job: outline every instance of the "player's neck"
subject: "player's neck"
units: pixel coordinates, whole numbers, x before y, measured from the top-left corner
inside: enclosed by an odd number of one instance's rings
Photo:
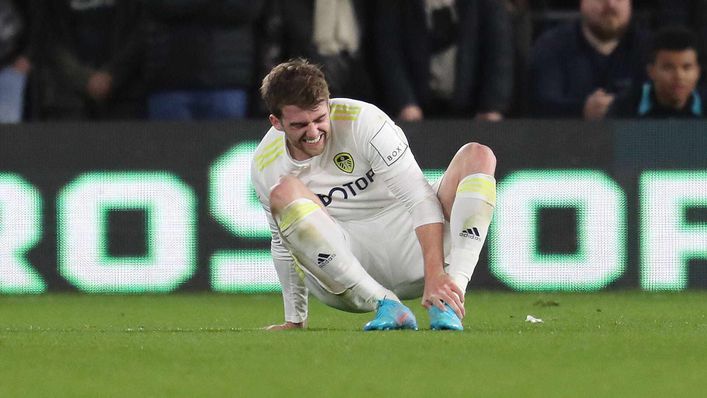
[[[295,147],[288,142],[286,144],[287,151],[290,157],[297,162],[305,162],[309,160],[313,157],[312,155],[308,154],[300,149]]]

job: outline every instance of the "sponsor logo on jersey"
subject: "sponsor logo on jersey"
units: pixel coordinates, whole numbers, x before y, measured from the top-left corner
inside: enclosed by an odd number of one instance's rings
[[[333,254],[319,253],[317,257],[317,265],[321,268],[322,268],[331,262],[336,256],[336,254]]]
[[[370,143],[376,150],[385,163],[390,166],[402,157],[408,147],[408,145],[398,134],[393,126],[386,121],[381,128],[371,140]]]
[[[333,160],[336,166],[341,170],[345,172],[350,174],[353,172],[355,165],[353,157],[349,153],[345,152],[342,152],[335,155]]]
[[[470,238],[476,240],[481,240],[479,230],[475,227],[470,227],[472,228],[466,228],[458,235],[465,238]]]
[[[369,185],[373,183],[374,181],[375,172],[371,169],[368,170],[365,175],[353,181],[346,183],[341,186],[332,187],[327,194],[316,194],[325,206],[328,206],[333,200],[337,196],[343,199],[349,199],[349,196],[354,197],[358,195],[361,192],[367,189]]]
[[[386,164],[390,165],[394,163],[405,151],[408,147],[407,144],[401,143],[389,152],[384,158],[386,162]]]

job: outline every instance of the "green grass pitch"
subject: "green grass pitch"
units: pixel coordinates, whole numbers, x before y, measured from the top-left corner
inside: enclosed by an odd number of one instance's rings
[[[187,294],[132,296],[53,294],[29,297],[0,295],[0,397],[264,397],[287,396],[326,397],[450,397],[475,396],[526,397],[707,397],[707,292],[697,291],[670,294],[627,291],[577,294],[483,291],[467,294],[465,332],[430,332],[426,313],[415,300],[408,302],[418,318],[421,331],[363,332],[359,330],[372,314],[350,314],[331,309],[312,299],[309,331],[265,332],[258,328],[282,318],[280,295],[253,295]],[[525,323],[527,314],[544,319],[544,323]]]

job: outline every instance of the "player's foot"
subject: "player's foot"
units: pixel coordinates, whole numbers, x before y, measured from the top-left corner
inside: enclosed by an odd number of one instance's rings
[[[386,330],[409,329],[418,330],[415,315],[404,305],[396,300],[384,299],[378,301],[378,306],[375,318],[364,326],[364,331],[379,330]]]
[[[464,330],[463,326],[460,320],[452,308],[447,304],[445,304],[445,311],[441,311],[440,309],[433,305],[428,310],[430,321],[430,326],[432,330]]]

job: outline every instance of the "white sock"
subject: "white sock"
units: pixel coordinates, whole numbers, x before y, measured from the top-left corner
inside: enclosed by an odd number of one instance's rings
[[[493,176],[480,173],[467,176],[459,183],[450,216],[451,248],[447,272],[463,292],[465,290],[477,264],[480,252],[486,239],[496,200],[495,180]]]
[[[304,271],[312,276],[325,290],[340,297],[348,302],[355,308],[363,310],[375,310],[378,300],[385,298],[400,301],[395,294],[381,285],[368,274],[354,255],[347,244],[341,228],[316,204],[308,199],[298,199],[287,205],[278,221],[283,241]]]

